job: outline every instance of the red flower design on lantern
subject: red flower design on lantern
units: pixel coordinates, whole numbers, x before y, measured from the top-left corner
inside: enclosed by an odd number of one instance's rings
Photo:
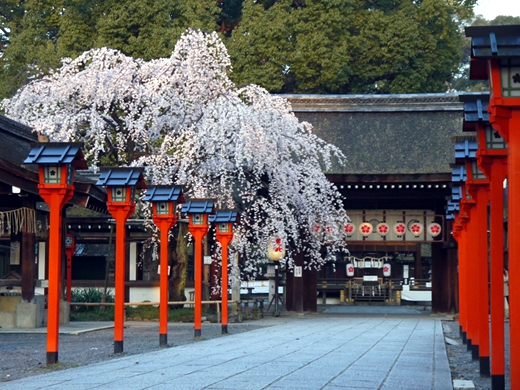
[[[361,224],[359,228],[362,235],[366,237],[372,233],[373,229],[372,225],[368,222],[365,222]]]
[[[406,230],[406,226],[404,223],[400,222],[399,222],[395,224],[393,228],[394,232],[397,236],[403,236]]]
[[[421,234],[423,230],[423,225],[416,220],[412,221],[411,220],[409,224],[408,224],[410,232],[416,237],[419,237]]]
[[[281,252],[283,251],[283,247],[282,240],[280,238],[276,238],[273,247],[273,251],[276,252]]]
[[[387,223],[383,222],[381,223],[380,223],[376,226],[376,230],[380,235],[384,237],[385,236],[389,233],[390,229],[389,225]]]
[[[384,272],[388,272],[389,271],[389,267],[387,266],[386,265],[383,269]]]
[[[438,236],[441,232],[441,225],[437,223],[433,222],[435,223],[430,223],[428,226],[428,231],[431,236],[434,237]]]
[[[344,228],[344,230],[347,236],[352,236],[355,231],[355,225],[351,223],[347,223]]]

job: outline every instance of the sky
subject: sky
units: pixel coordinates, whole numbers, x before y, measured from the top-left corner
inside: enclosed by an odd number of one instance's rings
[[[501,15],[520,16],[520,0],[479,0],[474,10],[476,14],[482,14],[486,20],[493,20],[496,16]]]

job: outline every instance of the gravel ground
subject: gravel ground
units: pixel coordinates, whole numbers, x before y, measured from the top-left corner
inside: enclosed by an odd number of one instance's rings
[[[159,349],[158,322],[145,322],[125,321],[124,347],[125,353],[116,355],[113,352],[113,329],[100,330],[73,335],[60,335],[59,356],[59,362],[56,367],[46,368],[46,334],[16,334],[0,333],[0,387],[3,382],[43,373],[49,370],[64,369],[131,355],[153,351]],[[447,352],[453,379],[463,379],[473,381],[476,389],[491,389],[490,377],[480,377],[478,361],[474,361],[459,336],[458,323],[453,321],[443,321],[444,335],[457,342],[458,346],[446,344]],[[168,347],[172,347],[211,338],[222,337],[220,324],[208,323],[203,323],[201,339],[193,339],[193,323],[170,323],[168,329]],[[291,320],[290,316],[276,318],[272,317],[240,323],[230,323],[228,327],[230,335],[273,325]],[[506,355],[506,389],[510,389],[509,384],[509,361]],[[508,343],[508,323],[506,323],[506,346]]]
[[[159,350],[159,327],[157,322],[144,322],[126,321],[124,333],[124,353],[115,355],[113,351],[113,344],[114,332],[113,328],[82,333],[77,335],[60,334],[59,341],[59,362],[56,367],[46,368],[46,333],[38,334],[17,333],[19,334],[0,333],[0,387],[3,382],[43,373],[49,370],[64,369],[131,355]],[[221,324],[203,323],[202,328],[202,337],[198,339],[193,338],[193,323],[170,323],[168,327],[168,347],[172,347],[202,340],[226,336],[221,334]],[[228,324],[228,334],[235,334],[267,326],[275,325],[277,323],[260,320]]]
[[[443,321],[443,330],[445,336],[457,342],[457,345],[446,344],[446,348],[452,375],[452,379],[472,380],[476,389],[491,389],[491,381],[490,377],[481,377],[479,369],[479,360],[472,360],[471,352],[467,351],[467,346],[463,344],[460,335],[458,322],[452,321]],[[509,375],[509,359],[508,348],[506,348],[505,367],[506,365],[506,389],[510,390]],[[509,346],[509,323],[505,322],[505,344]]]

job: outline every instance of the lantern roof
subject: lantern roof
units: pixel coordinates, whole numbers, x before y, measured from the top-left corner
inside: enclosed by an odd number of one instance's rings
[[[182,213],[197,214],[203,213],[204,214],[214,214],[214,201],[210,200],[205,200],[199,199],[197,200],[190,200],[184,204],[181,211]]]
[[[100,171],[100,175],[96,185],[100,186],[117,187],[128,187],[135,186],[136,189],[146,189],[146,186],[143,174],[144,168],[140,167],[115,167],[117,168],[102,167]]]
[[[148,188],[143,201],[160,202],[178,202],[184,203],[184,199],[182,193],[182,189],[180,186],[166,185],[156,185]]]
[[[476,158],[476,153],[478,149],[478,144],[474,136],[468,137],[456,137],[455,142],[455,157],[457,164],[461,159]]]
[[[210,216],[209,218],[209,222],[214,223],[237,223],[239,219],[239,216],[238,211],[234,210],[217,210],[215,214]]]
[[[28,156],[24,161],[25,164],[47,164],[51,165],[62,164],[73,164],[76,169],[88,169],[84,156],[81,150],[83,143],[47,142],[49,143],[35,143],[31,144],[31,149]]]
[[[459,202],[453,201],[449,201],[447,202],[446,211],[446,219],[455,219],[455,212],[456,214],[459,210]]]
[[[479,59],[485,59],[520,58],[520,25],[503,25],[499,26],[471,26],[465,27],[466,36],[472,38],[472,44],[471,49],[472,57]]]
[[[452,168],[452,182],[465,182],[467,178],[467,173],[465,165],[457,165]]]
[[[462,198],[462,187],[460,186],[453,186],[452,189],[451,201],[455,201],[457,202],[461,200]]]
[[[490,95],[489,92],[483,93],[468,93],[459,95],[460,101],[464,103],[464,116],[463,131],[476,131],[476,124],[480,122],[489,122],[489,118],[488,107]]]

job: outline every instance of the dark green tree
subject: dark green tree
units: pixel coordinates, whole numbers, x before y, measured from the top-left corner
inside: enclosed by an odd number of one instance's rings
[[[181,1],[157,0],[30,0],[21,1],[5,0],[0,3],[0,99],[11,96],[21,86],[31,79],[50,72],[61,65],[61,59],[65,57],[75,58],[88,49],[105,46],[118,49],[128,55],[143,58],[147,60],[170,55],[177,39],[189,27],[211,30],[218,30],[218,19],[220,11],[216,0],[185,0]]]
[[[218,16],[220,11],[215,0],[200,0],[182,1],[160,0],[110,0],[109,11],[100,17],[97,25],[98,33],[95,47],[101,47],[105,46],[117,49],[128,55],[141,58],[147,60],[169,56],[182,33],[189,27],[213,31],[217,29]]]
[[[444,91],[458,69],[461,56],[462,38],[459,33],[462,20],[470,16],[475,1],[458,2],[435,0],[350,0],[346,1],[326,0],[281,0],[274,3],[246,0],[243,5],[242,22],[233,32],[227,43],[235,69],[234,80],[238,83],[255,82],[274,92],[315,93],[412,93]]]

